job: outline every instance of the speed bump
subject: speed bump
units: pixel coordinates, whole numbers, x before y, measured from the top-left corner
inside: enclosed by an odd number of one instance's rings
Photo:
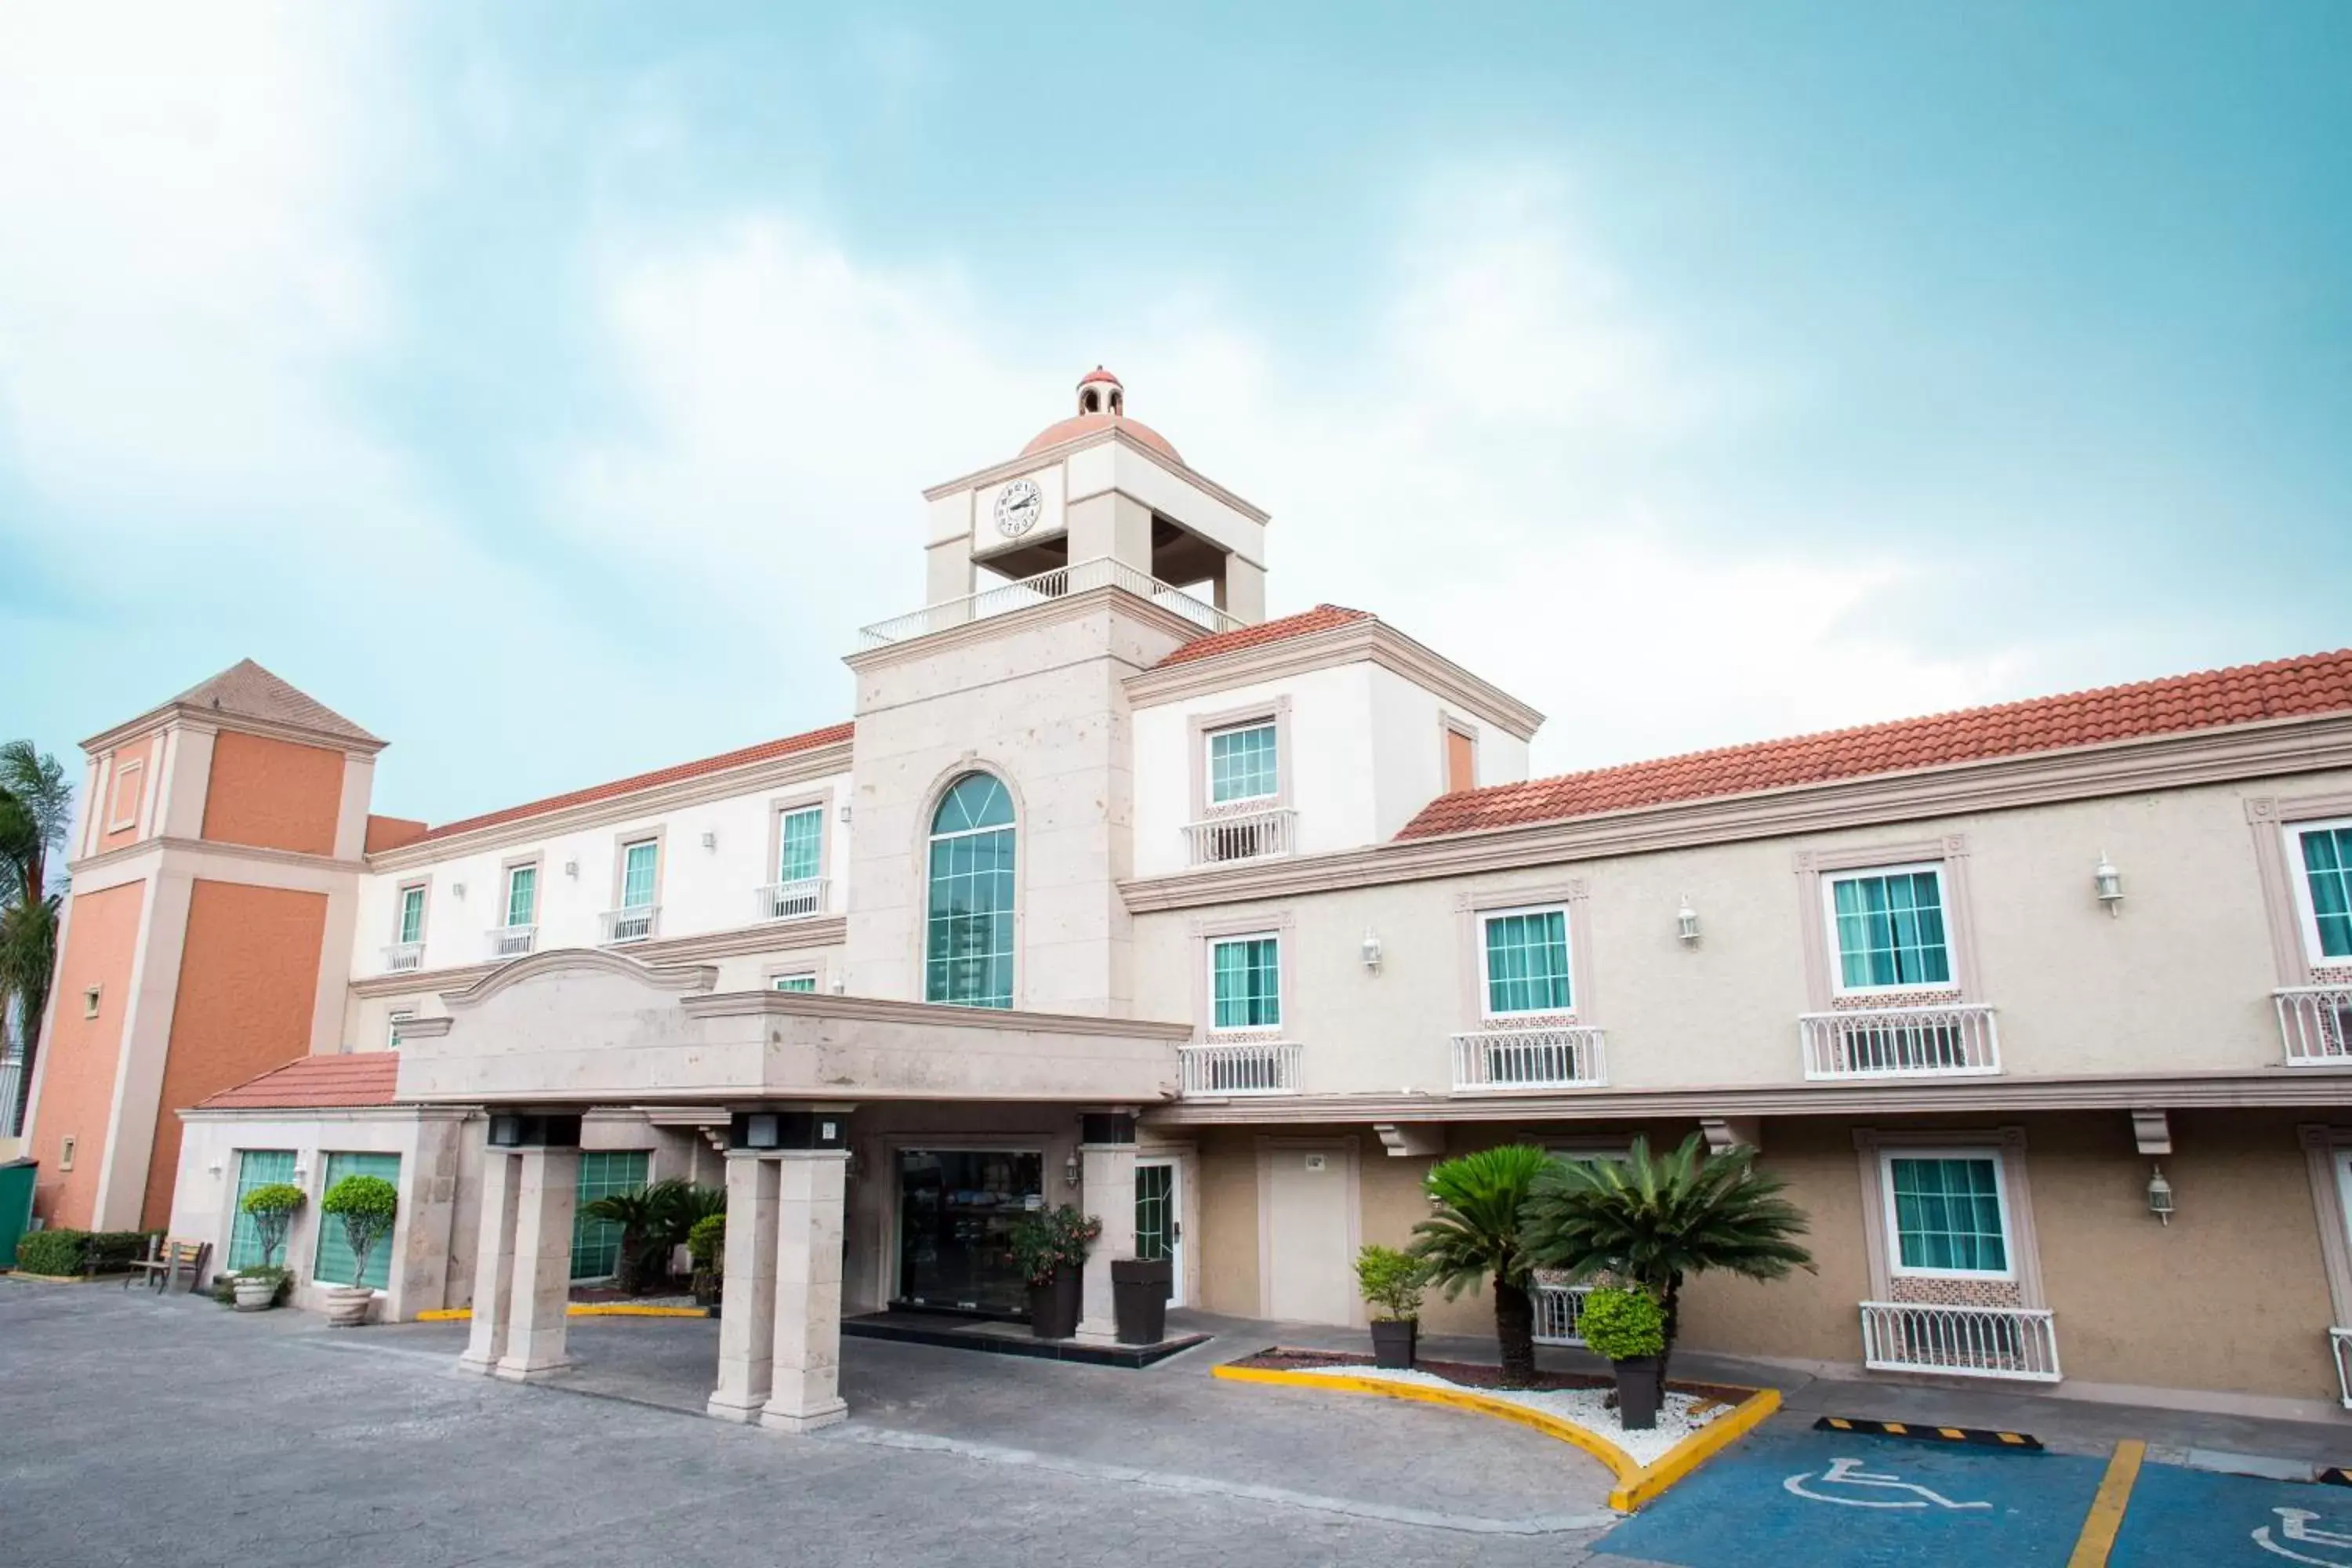
[[[1883,1436],[1925,1441],[1959,1443],[2039,1452],[2044,1446],[2032,1435],[1998,1430],[1882,1420],[1869,1418],[1825,1415],[1816,1420],[1813,1430]]]

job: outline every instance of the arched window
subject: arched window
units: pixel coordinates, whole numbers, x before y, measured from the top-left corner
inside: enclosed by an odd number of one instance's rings
[[[1013,1002],[1015,829],[1011,801],[1003,783],[989,774],[973,772],[955,781],[934,815],[929,844],[929,887],[926,926],[926,1001],[1009,1009]]]

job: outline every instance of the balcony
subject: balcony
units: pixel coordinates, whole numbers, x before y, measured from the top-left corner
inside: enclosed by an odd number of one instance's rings
[[[757,920],[767,921],[803,919],[824,913],[827,879],[811,878],[767,884],[757,889]]]
[[[1801,1015],[1805,1078],[1810,1081],[1992,1075],[2000,1071],[1993,1008],[1979,1004],[1952,1004],[1941,1005],[1862,1009]]]
[[[421,942],[392,943],[383,949],[384,971],[388,973],[398,973],[421,969],[425,944]]]
[[[1598,1087],[1607,1083],[1602,1031],[1595,1026],[1566,1026],[1491,1029],[1453,1035],[1453,1091],[1466,1093]]]
[[[2273,993],[2280,1025],[2286,1062],[2289,1067],[2352,1062],[2352,984],[2282,988]]]
[[[1235,628],[1244,623],[1221,610],[1112,558],[1105,555],[1002,584],[862,628],[858,634],[863,648],[881,647],[1099,588],[1118,587],[1171,611],[1212,633]]]
[[[1179,1047],[1181,1095],[1184,1098],[1258,1097],[1297,1093],[1301,1045],[1280,1040],[1241,1043],[1216,1043]]]
[[[1189,824],[1184,828],[1188,865],[1194,867],[1286,856],[1296,852],[1297,811],[1291,808],[1275,808]]]
[[[2022,1308],[1952,1306],[1865,1301],[1860,1305],[1865,1366],[1871,1369],[2053,1383],[2061,1379],[2053,1311]]]
[[[1538,1344],[1580,1347],[1585,1343],[1580,1334],[1580,1317],[1584,1301],[1594,1287],[1590,1285],[1566,1285],[1538,1281],[1531,1289],[1535,1322],[1533,1338]]]
[[[600,914],[600,945],[620,945],[651,939],[656,931],[659,906],[630,906]]]
[[[523,924],[493,928],[488,934],[488,944],[490,957],[495,960],[506,960],[530,955],[535,949],[536,925]]]

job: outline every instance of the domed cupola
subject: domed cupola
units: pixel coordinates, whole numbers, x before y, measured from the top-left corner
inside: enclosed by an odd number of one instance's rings
[[[1124,395],[1122,384],[1115,375],[1099,364],[1077,383],[1077,413],[1081,416],[1105,414],[1118,416],[1124,414]]]
[[[1181,464],[1182,459],[1172,444],[1154,429],[1125,415],[1124,387],[1117,376],[1099,364],[1076,383],[1076,412],[1043,430],[1022,449],[1024,457],[1108,427],[1116,427],[1169,458]]]

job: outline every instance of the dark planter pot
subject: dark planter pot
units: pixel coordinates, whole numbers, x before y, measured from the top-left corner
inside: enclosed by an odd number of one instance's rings
[[[1082,1275],[1077,1269],[1058,1269],[1048,1284],[1029,1286],[1030,1325],[1034,1338],[1054,1340],[1072,1338],[1076,1332],[1082,1307]]]
[[[1628,1430],[1653,1430],[1662,1396],[1661,1363],[1658,1357],[1643,1357],[1612,1363],[1617,1387],[1619,1415],[1622,1426]]]
[[[1109,1265],[1114,1298],[1116,1340],[1123,1344],[1148,1345],[1160,1343],[1166,1336],[1166,1306],[1172,1284],[1172,1264],[1170,1260],[1113,1259]]]
[[[1414,1364],[1417,1338],[1417,1320],[1375,1321],[1370,1323],[1374,1366],[1384,1369],[1410,1370]]]

